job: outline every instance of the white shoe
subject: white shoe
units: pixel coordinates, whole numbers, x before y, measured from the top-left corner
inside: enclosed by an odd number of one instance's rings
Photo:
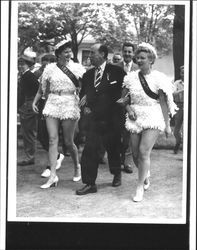
[[[81,166],[82,165],[78,164],[78,168],[75,170],[75,174],[73,178],[73,181],[76,182],[80,181],[81,179]]]
[[[59,159],[57,160],[56,169],[56,170],[60,169],[62,162],[64,158],[64,155],[60,153]]]
[[[41,175],[41,177],[46,178],[50,177],[51,172],[49,168],[46,168]]]
[[[73,179],[74,182],[77,182],[81,180],[81,176],[77,176],[79,177],[74,176]]]
[[[56,187],[59,180],[58,176],[55,176],[54,180],[49,179],[47,182],[48,183],[46,183],[41,186],[40,187],[40,188],[45,189],[52,187]]]
[[[139,186],[141,187],[137,187],[136,194],[133,198],[134,203],[135,202],[139,202],[143,200],[144,190],[143,186]]]

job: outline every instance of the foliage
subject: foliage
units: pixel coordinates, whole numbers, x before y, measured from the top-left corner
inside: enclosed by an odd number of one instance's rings
[[[136,5],[132,5],[134,6],[128,5],[128,11],[133,17],[133,21],[135,26],[137,37],[137,43],[143,42],[147,42],[153,44],[157,49],[161,53],[166,53],[172,49],[172,33],[174,14],[174,10],[173,6],[169,5],[157,5],[153,4],[141,5]]]
[[[35,51],[39,52],[41,47],[45,47],[45,50],[49,49],[47,40],[52,39],[54,44],[61,40],[69,37],[72,39],[73,47],[74,59],[77,60],[78,47],[87,35],[92,35],[96,41],[104,43],[115,50],[119,50],[124,41],[129,40],[137,44],[142,41],[149,42],[156,45],[157,49],[163,53],[167,53],[172,48],[172,31],[174,10],[172,5],[138,4],[121,4],[107,3],[103,4],[93,3],[73,3],[51,2],[31,2],[27,3],[19,3],[18,30],[18,39],[19,53],[22,53],[26,47],[32,47]]]

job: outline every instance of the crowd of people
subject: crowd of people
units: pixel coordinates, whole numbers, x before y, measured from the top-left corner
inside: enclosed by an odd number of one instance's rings
[[[121,171],[132,174],[134,165],[131,164],[131,157],[138,170],[138,180],[133,201],[138,202],[143,200],[144,193],[150,186],[151,163],[150,158],[152,149],[161,131],[168,136],[172,133],[170,125],[170,118],[175,117],[175,126],[174,135],[177,141],[173,152],[178,153],[181,142],[180,129],[183,119],[183,74],[181,70],[181,80],[175,83],[174,88],[164,73],[151,69],[157,57],[157,53],[154,47],[147,43],[140,43],[136,48],[131,42],[125,42],[122,46],[122,51],[114,54],[112,62],[108,63],[108,49],[106,45],[95,43],[90,49],[90,57],[91,67],[87,69],[72,60],[72,42],[68,40],[63,40],[54,47],[55,55],[42,56],[40,68],[35,68],[35,59],[25,54],[18,59],[19,80],[18,91],[18,112],[20,116],[21,128],[24,143],[25,159],[17,163],[22,166],[35,163],[36,140],[39,140],[43,148],[48,154],[48,163],[41,176],[47,178],[47,182],[40,186],[43,190],[57,185],[59,180],[57,173],[66,154],[69,153],[73,161],[74,168],[73,177],[74,182],[82,181],[84,186],[76,190],[76,195],[84,195],[97,192],[96,182],[99,164],[104,163],[104,157],[106,153],[110,172],[113,176],[111,185],[116,188],[122,184]],[[78,152],[78,144],[81,138],[84,144],[80,159]],[[58,151],[60,142],[62,146],[62,154]]]

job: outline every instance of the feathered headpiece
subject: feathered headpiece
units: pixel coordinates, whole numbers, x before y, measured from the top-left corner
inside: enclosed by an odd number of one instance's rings
[[[142,42],[142,43],[138,45],[138,51],[140,48],[144,48],[148,50],[154,54],[155,58],[157,58],[157,54],[156,50],[152,45],[148,43]]]
[[[69,39],[65,39],[61,41],[55,45],[54,49],[56,50],[63,46],[64,45],[71,42],[71,40]]]

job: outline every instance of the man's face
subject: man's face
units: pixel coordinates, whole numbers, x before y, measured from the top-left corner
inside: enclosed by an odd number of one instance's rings
[[[115,55],[114,55],[113,59],[113,63],[118,63],[122,60],[121,55],[117,55],[119,54]]]
[[[99,47],[101,46],[97,45],[95,45],[91,47],[90,56],[90,60],[92,65],[96,66],[96,67],[101,65],[103,61],[103,53],[100,53],[99,51]]]
[[[131,46],[124,46],[122,53],[123,54],[123,58],[126,63],[130,63],[132,61],[134,54],[133,47]]]
[[[28,65],[24,62],[26,61],[21,60],[19,61],[18,62],[18,70],[21,74],[22,73],[28,69]]]

